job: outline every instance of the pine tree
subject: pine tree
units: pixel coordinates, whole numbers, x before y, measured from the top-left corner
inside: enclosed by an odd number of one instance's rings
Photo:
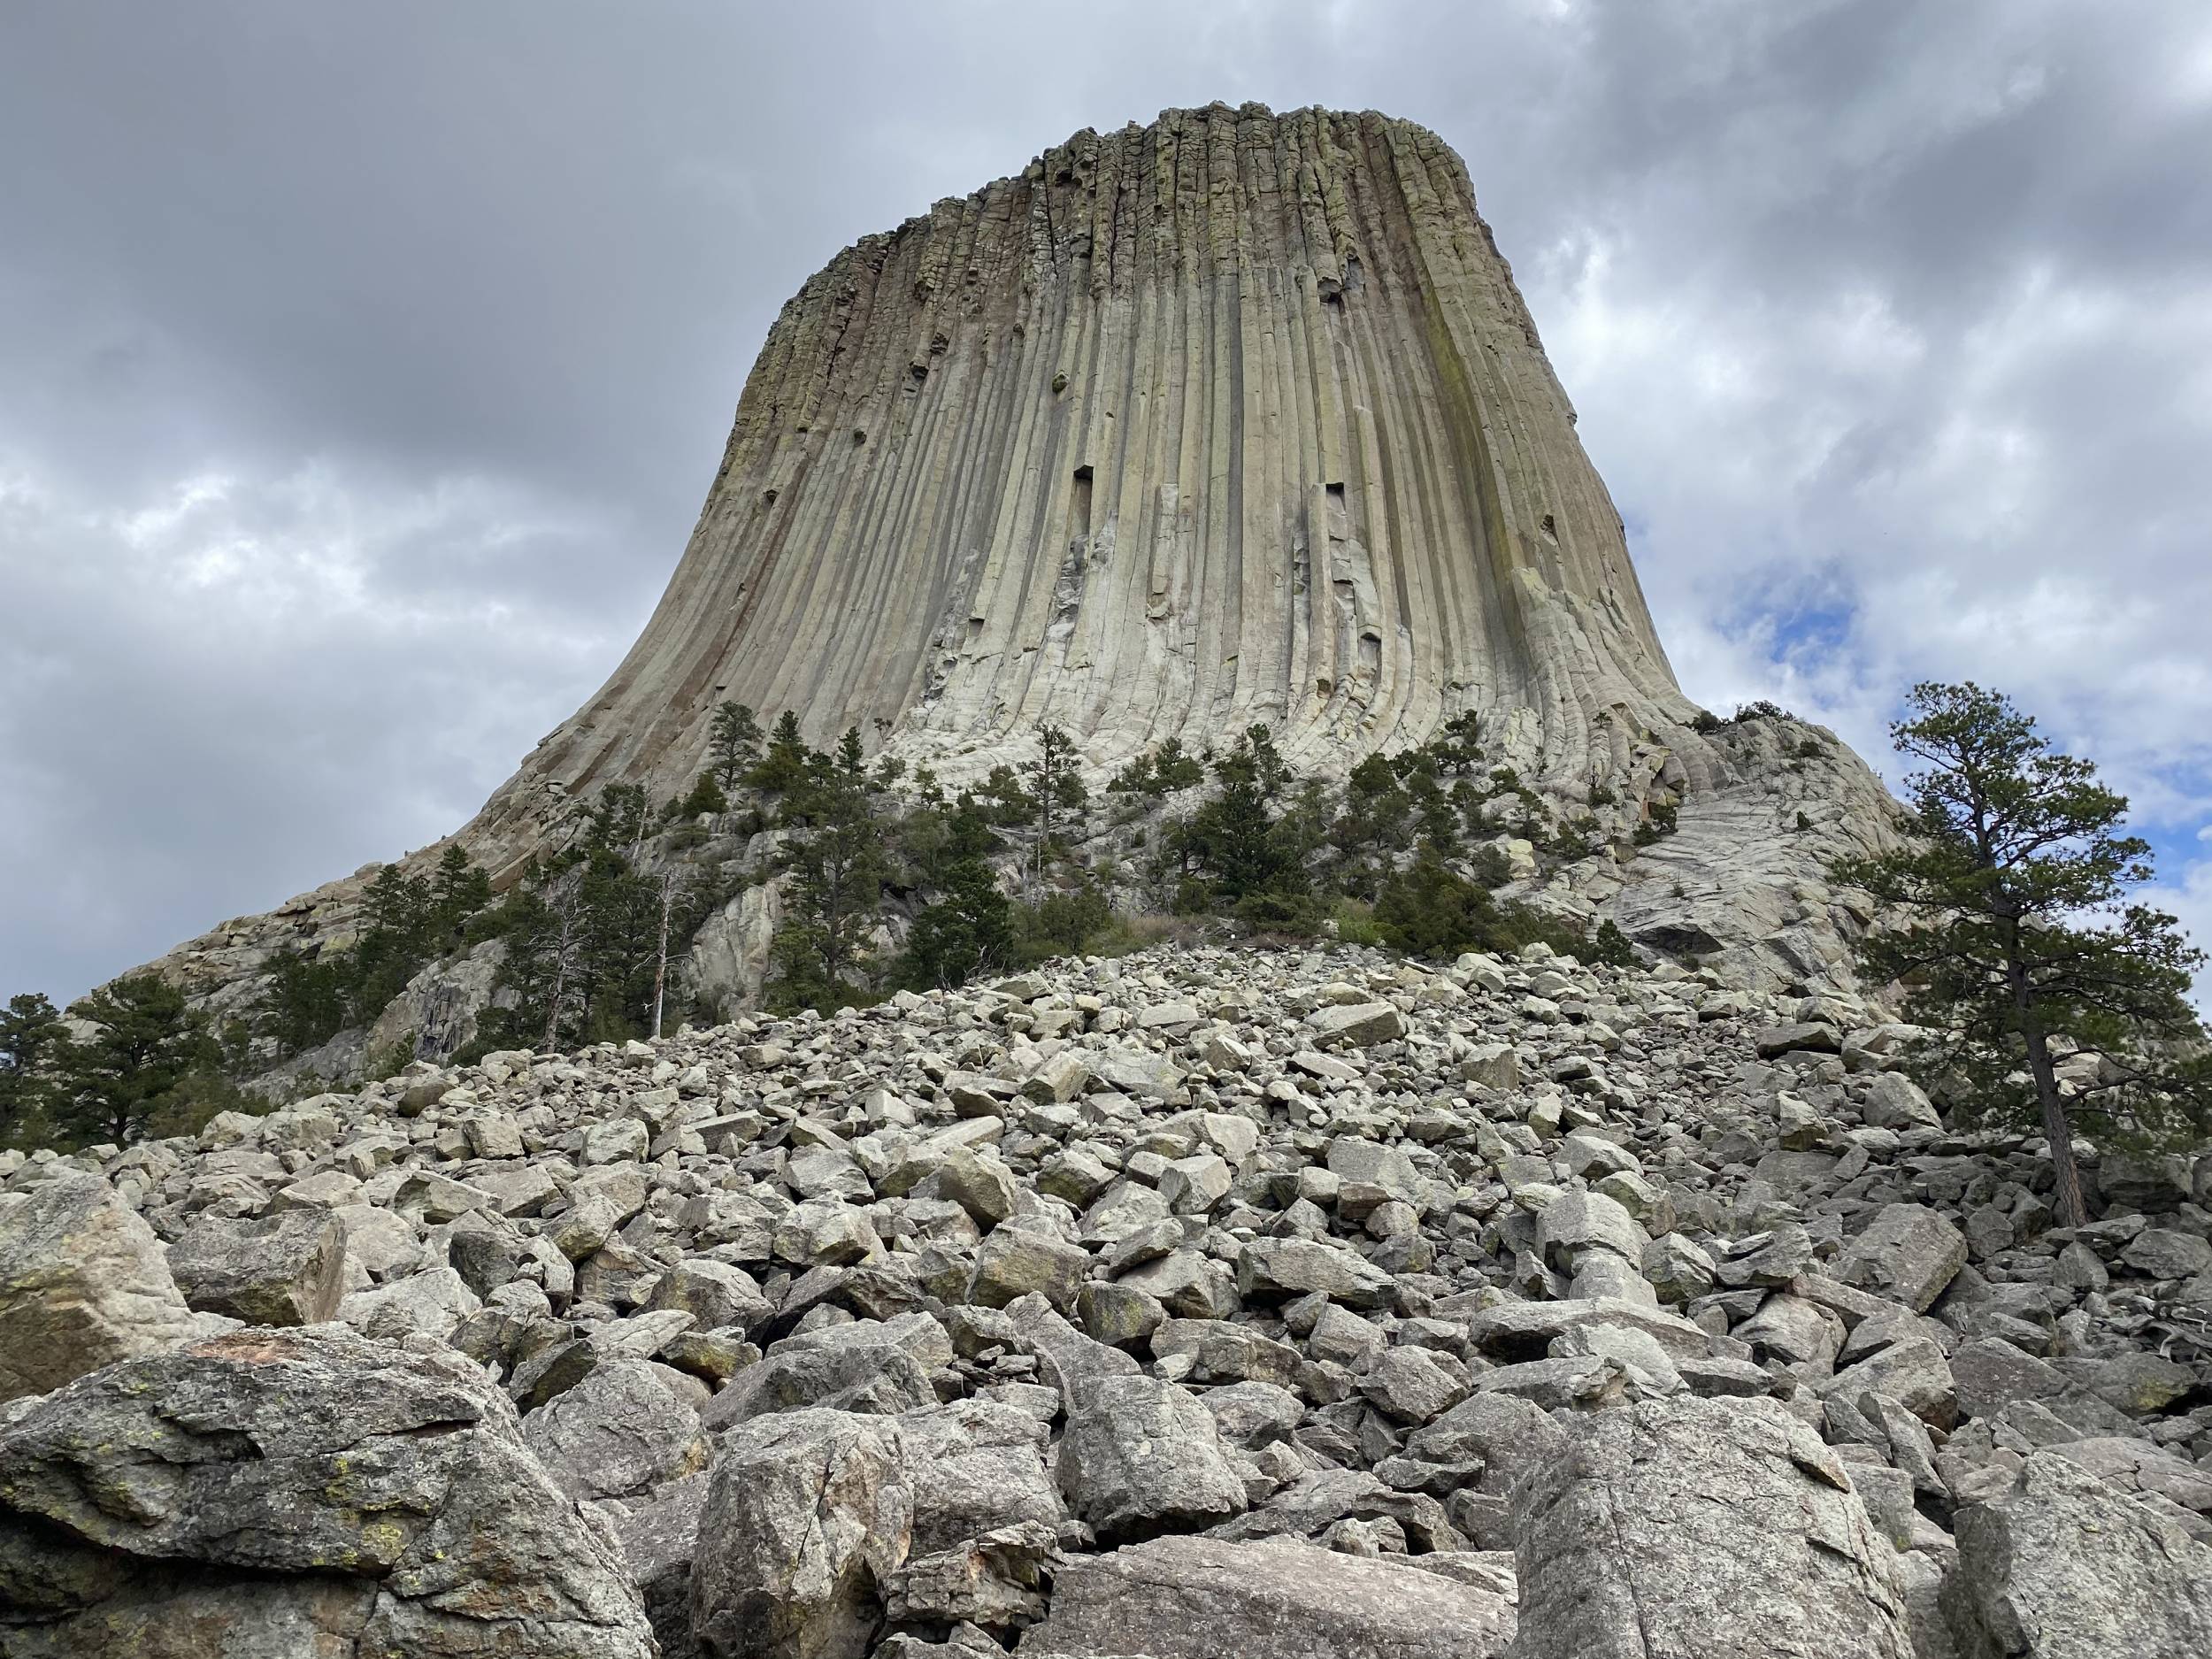
[[[762,734],[752,708],[726,700],[717,707],[710,729],[709,775],[725,798],[749,777],[760,762]]]
[[[1255,895],[1302,895],[1307,887],[1303,870],[1279,832],[1274,807],[1287,785],[1289,773],[1265,726],[1254,726],[1214,765],[1220,790],[1194,814],[1185,837],[1194,863],[1213,879],[1217,897],[1233,906]]]
[[[864,779],[866,772],[865,760],[858,727],[849,727],[841,738],[835,758],[836,770],[846,779],[856,780]]]
[[[1179,738],[1171,736],[1164,739],[1153,757],[1153,779],[1158,793],[1169,793],[1194,787],[1204,781],[1204,768],[1197,759],[1188,754]]]
[[[787,794],[803,786],[807,780],[811,752],[803,740],[795,712],[787,710],[780,718],[767,744],[766,752],[754,770],[752,781],[757,787],[767,794]]]
[[[167,1098],[196,1069],[213,1064],[218,1052],[201,1017],[188,1009],[182,991],[149,971],[125,976],[73,1004],[70,1013],[98,1028],[91,1038],[70,1045],[61,1057],[60,1097],[54,1114],[82,1143],[103,1140],[124,1144],[142,1136]]]
[[[43,994],[29,993],[14,995],[0,1013],[0,1143],[14,1139],[43,1125],[58,1100],[57,1063],[63,1058],[70,1041],[67,1028],[51,1002]]]
[[[557,1052],[580,1033],[588,995],[586,965],[590,919],[583,898],[585,870],[578,864],[556,872],[535,870],[510,895],[502,914],[505,949],[499,981],[501,990],[512,995],[513,1007],[496,1007],[480,1019],[480,1032],[490,1041]]]
[[[1041,727],[1038,758],[1022,767],[1030,797],[1035,806],[1039,869],[1048,861],[1062,833],[1074,822],[1089,798],[1079,772],[1079,759],[1073,740],[1056,724]]]
[[[270,979],[257,1008],[254,1025],[257,1033],[274,1041],[280,1054],[287,1056],[323,1044],[346,1026],[354,1000],[355,982],[351,953],[328,950],[311,956],[297,949],[285,947],[273,950],[263,967]]]
[[[1485,758],[1479,741],[1481,725],[1479,714],[1469,710],[1452,718],[1429,745],[1440,768],[1457,777],[1471,772]]]
[[[459,942],[463,925],[491,902],[492,891],[489,875],[472,863],[465,850],[457,844],[448,846],[442,854],[428,890],[428,918],[435,948],[444,950]]]
[[[360,910],[361,931],[349,954],[348,1023],[367,1025],[403,989],[427,956],[434,926],[431,883],[393,864],[383,867],[364,889]]]
[[[1014,937],[1011,905],[1001,889],[987,857],[997,845],[985,817],[972,797],[964,795],[946,820],[941,854],[945,861],[936,885],[940,896],[916,915],[898,970],[899,982],[917,990],[958,986],[979,974],[1011,965]]]
[[[1910,717],[1891,727],[1898,749],[1926,764],[1907,780],[1919,834],[1888,855],[1841,861],[1832,877],[1904,912],[1902,928],[1870,932],[1860,943],[1860,968],[1872,981],[1903,984],[1908,1018],[1937,1033],[1909,1062],[1924,1079],[1983,1119],[2039,1125],[2050,1147],[2061,1225],[2080,1225],[2086,1217],[2073,1146],[2074,1125],[2156,1136],[2202,1130],[2212,1118],[2212,1069],[2204,1057],[2203,1029],[2186,1002],[2193,974],[2205,958],[2187,944],[2172,918],[2124,898],[2154,876],[2147,842],[2122,832],[2127,800],[2098,782],[2093,763],[2057,752],[2008,699],[1974,685],[1922,684],[1909,695]],[[2061,1068],[2060,1045],[2093,1060]]]
[[[1389,761],[1379,753],[1370,754],[1351,770],[1345,787],[1341,808],[1327,834],[1334,848],[1335,880],[1348,895],[1372,900],[1400,853],[1411,843],[1412,801]]]
[[[786,855],[785,921],[773,947],[779,970],[776,999],[786,1006],[810,1005],[824,1010],[851,1004],[865,991],[866,941],[880,905],[882,882],[888,870],[882,828],[864,777],[825,763],[810,786],[811,822],[791,843]]]

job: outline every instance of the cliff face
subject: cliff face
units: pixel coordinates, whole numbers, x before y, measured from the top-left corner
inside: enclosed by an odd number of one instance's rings
[[[1211,106],[1056,146],[1021,172],[841,252],[784,307],[750,375],[699,521],[649,625],[610,681],[531,755],[457,837],[500,880],[573,833],[579,805],[615,782],[680,794],[701,769],[716,704],[795,711],[817,744],[857,726],[866,744],[960,780],[1026,754],[1044,724],[1065,727],[1101,772],[1174,735],[1197,750],[1263,721],[1301,772],[1340,776],[1366,753],[1417,745],[1460,713],[1479,713],[1486,756],[1592,829],[1602,853],[1529,881],[1529,897],[1768,988],[1849,982],[1842,939],[1861,921],[1821,885],[1827,859],[1879,841],[1893,810],[1877,780],[1832,737],[1784,722],[1696,729],[1655,633],[1616,514],[1458,157],[1431,133],[1385,116]],[[185,944],[157,964],[222,1014],[248,1007],[272,945],[345,943],[365,872]],[[756,891],[711,922],[693,949],[693,979],[741,1007],[764,954],[773,891]],[[1655,808],[1680,832],[1632,855]]]
[[[1102,766],[1173,734],[1195,744],[1264,720],[1301,766],[1338,772],[1368,750],[1419,742],[1452,715],[1473,709],[1530,775],[1576,791],[1624,768],[1647,737],[1685,752],[1686,703],[1658,643],[1611,504],[1456,156],[1427,131],[1386,117],[1213,106],[1110,134],[1080,133],[1023,171],[840,254],[784,308],[749,378],[707,504],[657,612],[614,677],[533,755],[468,833],[492,858],[525,852],[559,801],[618,780],[677,787],[700,764],[717,702],[795,711],[818,742],[856,725],[872,748],[945,758],[1010,744],[1047,721],[1066,726]]]

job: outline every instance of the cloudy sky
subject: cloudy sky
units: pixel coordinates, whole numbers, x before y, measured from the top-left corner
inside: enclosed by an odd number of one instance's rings
[[[1068,134],[1217,99],[1381,109],[1429,124],[1464,155],[1617,502],[1682,682],[1710,707],[1763,695],[1830,722],[1893,775],[1881,731],[1915,679],[1974,677],[2007,689],[2131,793],[2176,908],[2212,934],[2212,12],[2199,0],[1505,0],[841,4],[291,0],[73,0],[0,8],[0,987],[72,995],[188,936],[453,828],[611,669],[650,610],[696,513],[749,362],[780,302],[843,244],[1006,173]]]

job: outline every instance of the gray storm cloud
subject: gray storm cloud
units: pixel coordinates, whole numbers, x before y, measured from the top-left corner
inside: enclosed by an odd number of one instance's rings
[[[73,995],[195,932],[449,830],[605,674],[651,606],[695,514],[751,356],[780,302],[842,244],[1003,173],[1070,133],[1213,99],[1384,109],[1431,125],[1464,155],[1624,516],[1659,624],[1688,690],[1715,707],[1765,694],[1832,722],[1878,762],[1882,721],[1913,678],[1976,676],[2006,687],[2130,787],[2166,849],[2172,902],[2212,933],[2212,678],[2201,635],[2212,603],[2203,467],[2212,427],[2212,17],[2193,0],[2093,8],[2020,0],[1901,3],[1016,5],[821,9],[737,5],[74,4],[0,12],[0,987]]]

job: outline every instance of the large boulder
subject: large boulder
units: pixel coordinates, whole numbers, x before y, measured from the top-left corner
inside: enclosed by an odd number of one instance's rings
[[[55,1392],[0,1432],[0,1649],[51,1655],[250,1654],[465,1655],[479,1659],[644,1659],[654,1648],[615,1543],[586,1521],[525,1448],[511,1405],[483,1372],[455,1353],[402,1351],[327,1325],[306,1330],[240,1332],[116,1364]]]
[[[0,1194],[0,1402],[48,1392],[102,1366],[170,1348],[190,1338],[196,1328],[191,1311],[173,1280],[161,1244],[152,1230],[104,1181],[90,1175],[58,1176],[24,1192]]]
[[[344,1292],[345,1235],[343,1226],[326,1210],[292,1210],[265,1219],[233,1220],[210,1217],[197,1221],[169,1248],[169,1268],[188,1304],[196,1310],[223,1315],[252,1325],[296,1326],[326,1322],[334,1317]]]
[[[1390,1307],[1396,1296],[1396,1284],[1389,1274],[1350,1249],[1332,1242],[1295,1237],[1253,1240],[1242,1245],[1237,1262],[1237,1286],[1240,1295],[1250,1301],[1282,1300],[1318,1293],[1335,1302],[1356,1309],[1381,1310]]]
[[[739,1371],[706,1408],[703,1417],[707,1429],[720,1431],[766,1414],[814,1409],[887,1417],[934,1404],[937,1397],[926,1371],[910,1354],[891,1341],[851,1343],[779,1351]]]
[[[1874,1529],[1843,1465],[1813,1432],[1772,1400],[1671,1398],[1599,1413],[1573,1424],[1569,1454],[1537,1469],[1514,1494],[1514,1523],[1520,1589],[1520,1626],[1513,1659],[1911,1659],[1904,1611],[1889,1562],[1893,1547]]]
[[[2008,1341],[1994,1337],[1976,1339],[1962,1344],[1949,1360],[1959,1416],[1993,1419],[2016,1402],[2032,1402],[2078,1433],[2091,1435],[2126,1435],[2135,1432],[2125,1414],[2044,1360],[2032,1356]]]
[[[1246,1490],[1221,1443],[1214,1417],[1189,1392],[1171,1383],[1142,1375],[1105,1376],[1086,1381],[1071,1402],[1056,1469],[1059,1486],[1076,1511],[1105,1543],[1138,1540],[1165,1531],[1198,1529],[1241,1512],[1247,1506]]]
[[[711,1475],[702,1471],[657,1488],[649,1498],[624,1506],[606,1505],[607,1520],[621,1548],[632,1584],[635,1586],[664,1659],[694,1659],[697,1650],[691,1633],[691,1582],[702,1512],[711,1485]]]
[[[1969,1249],[1963,1233],[1941,1214],[1923,1204],[1896,1203],[1885,1207],[1864,1231],[1850,1242],[1837,1267],[1835,1277],[1845,1284],[1869,1290],[1907,1305],[1916,1312],[1925,1312],[1966,1263]]]
[[[884,1579],[905,1563],[911,1543],[912,1505],[900,1430],[891,1419],[814,1409],[755,1417],[731,1433],[716,1466],[701,1519],[692,1579],[691,1628],[699,1653],[707,1659],[864,1659],[881,1619]]]
[[[1492,1659],[1511,1639],[1515,1624],[1510,1594],[1423,1570],[1402,1558],[1363,1558],[1286,1540],[1240,1543],[1200,1537],[1161,1538],[1103,1555],[1071,1559],[1058,1568],[1048,1617],[1024,1635],[1022,1655],[1148,1655],[1161,1659]]]
[[[565,1492],[576,1498],[603,1499],[641,1494],[705,1467],[710,1449],[695,1406],[676,1395],[649,1363],[633,1355],[615,1354],[602,1359],[582,1379],[523,1418],[525,1442]]]
[[[912,1546],[916,1555],[933,1554],[1000,1528],[1034,1524],[1054,1535],[1066,1515],[1048,1461],[1048,1426],[1035,1415],[1010,1405],[982,1400],[969,1400],[905,1415],[898,1419],[909,1485],[913,1494]]]
[[[1943,1606],[1962,1659],[2195,1659],[2212,1651],[2212,1552],[2143,1501],[2115,1490],[2062,1456],[2046,1451],[2028,1457],[2008,1493],[1993,1501],[1964,1507],[1955,1517],[1959,1565],[1944,1587]]]
[[[1404,1018],[1392,1005],[1377,1002],[1325,1008],[1309,1017],[1305,1024],[1317,1048],[1364,1048],[1390,1041],[1406,1034]]]

